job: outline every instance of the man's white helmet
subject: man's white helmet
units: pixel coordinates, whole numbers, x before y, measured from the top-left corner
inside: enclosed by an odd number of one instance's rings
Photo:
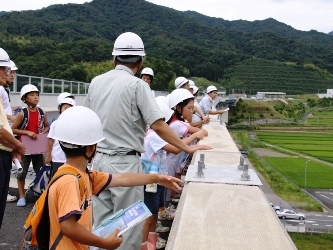
[[[180,88],[181,87],[188,82],[190,81],[184,77],[177,77],[175,80],[175,85],[176,89]]]
[[[20,95],[21,100],[23,101],[23,97],[27,94],[31,92],[38,92],[39,94],[39,91],[37,87],[31,84],[26,84],[28,85],[25,85],[21,88]]]
[[[194,96],[186,89],[174,89],[169,95],[169,107],[173,109],[175,106],[185,100],[190,98],[194,98]]]
[[[190,88],[194,89],[193,88],[195,87],[195,83],[191,80],[189,80],[189,84]]]
[[[69,98],[69,97],[73,99],[75,98],[71,93],[67,92],[64,92],[60,94],[59,95],[57,99],[57,102],[59,106],[61,102],[64,98]]]
[[[193,95],[196,94],[199,89],[197,86],[194,86],[193,89]]]
[[[104,140],[103,129],[102,124],[100,119],[95,112],[88,108],[81,106],[76,106],[68,109],[60,115],[57,121],[52,138],[57,140],[63,142],[74,145],[84,146],[93,145],[103,140]],[[61,144],[66,147],[70,147],[68,144],[68,146]]]
[[[118,37],[115,41],[113,50],[112,55],[115,56],[123,56],[127,55],[142,56],[142,57],[146,55],[145,53],[144,46],[142,39],[136,34],[131,32],[126,32],[122,34],[118,36]]]
[[[172,111],[174,110],[170,109],[168,105],[163,102],[157,101],[157,103],[162,113],[163,117],[164,117],[166,122],[169,121],[174,112]]]
[[[154,73],[152,69],[148,67],[147,67],[143,69],[140,75],[140,77],[143,75],[149,75],[153,77],[154,77]]]
[[[11,60],[10,59],[11,64],[10,68],[11,66],[11,70],[18,70],[18,69],[15,63]]]
[[[207,93],[209,93],[213,91],[217,91],[217,88],[215,86],[211,85],[212,86],[208,86],[207,89]]]
[[[66,104],[68,104],[72,106],[76,106],[76,103],[74,99],[68,97],[66,98],[65,98],[61,101],[59,105]]]
[[[0,49],[0,66],[12,67],[11,66],[11,64],[9,56],[5,50],[1,48]]]

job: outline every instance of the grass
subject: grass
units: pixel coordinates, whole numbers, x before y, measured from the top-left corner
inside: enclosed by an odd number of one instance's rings
[[[333,243],[333,235],[331,234],[315,234],[309,235],[311,234],[305,234],[289,233],[290,236],[296,246],[298,250],[328,250],[332,249]]]
[[[302,158],[282,157],[264,157],[267,161],[287,177],[299,186],[304,188],[305,180],[305,166],[306,168],[306,188],[329,189],[333,188],[333,178],[332,180],[333,172],[333,167],[331,166],[313,161],[309,161],[306,167],[306,159]]]

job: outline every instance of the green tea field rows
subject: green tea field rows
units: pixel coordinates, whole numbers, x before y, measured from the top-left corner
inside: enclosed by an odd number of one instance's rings
[[[314,111],[311,115],[310,114],[307,118],[305,125],[314,126],[322,126],[326,127],[329,126],[333,126],[333,110],[316,110],[318,111]]]

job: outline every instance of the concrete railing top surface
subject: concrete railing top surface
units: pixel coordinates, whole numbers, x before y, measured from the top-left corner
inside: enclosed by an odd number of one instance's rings
[[[193,250],[230,249],[251,249],[260,250],[275,249],[280,250],[297,249],[280,222],[270,205],[266,197],[258,185],[249,185],[249,183],[240,184],[240,182],[228,184],[226,183],[209,183],[207,178],[199,178],[194,181],[186,182],[177,210],[166,248],[168,250],[180,250],[189,249]],[[191,167],[197,167],[197,164],[200,159],[200,154],[204,154],[204,161],[206,168],[203,172],[219,171],[232,172],[240,177],[241,171],[236,172],[240,161],[240,152],[225,126],[220,125],[219,121],[216,116],[212,116],[211,122],[203,127],[208,131],[209,136],[201,141],[200,144],[210,145],[214,149],[207,151],[200,151],[195,153]],[[251,169],[251,179],[254,179],[255,172]]]

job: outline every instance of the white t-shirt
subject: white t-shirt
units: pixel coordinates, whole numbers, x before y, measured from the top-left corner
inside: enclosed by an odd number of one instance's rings
[[[152,161],[154,165],[158,166],[160,169],[160,173],[163,174],[168,174],[168,169],[166,157],[167,156],[166,151],[162,149],[168,143],[165,141],[156,134],[156,132],[151,129],[150,128],[147,132],[144,143],[145,152],[145,156]]]
[[[5,90],[3,86],[0,86],[0,97],[2,100],[2,104],[4,109],[6,113],[6,115],[12,115],[12,111],[11,106],[9,100],[8,94]]]
[[[188,132],[190,128],[190,126],[189,124],[179,120],[177,120],[170,123],[170,127],[176,134],[181,139],[188,136]],[[178,154],[168,153],[167,154],[167,162],[169,171],[169,175],[174,176],[176,172],[176,171],[180,164],[179,163],[183,155],[182,152]]]
[[[51,153],[52,158],[52,162],[60,163],[64,163],[66,162],[66,158],[65,154],[61,148],[58,140],[54,140],[54,141]],[[57,123],[57,120],[53,121],[50,127],[48,135],[48,138],[52,138],[53,137],[54,129]]]

